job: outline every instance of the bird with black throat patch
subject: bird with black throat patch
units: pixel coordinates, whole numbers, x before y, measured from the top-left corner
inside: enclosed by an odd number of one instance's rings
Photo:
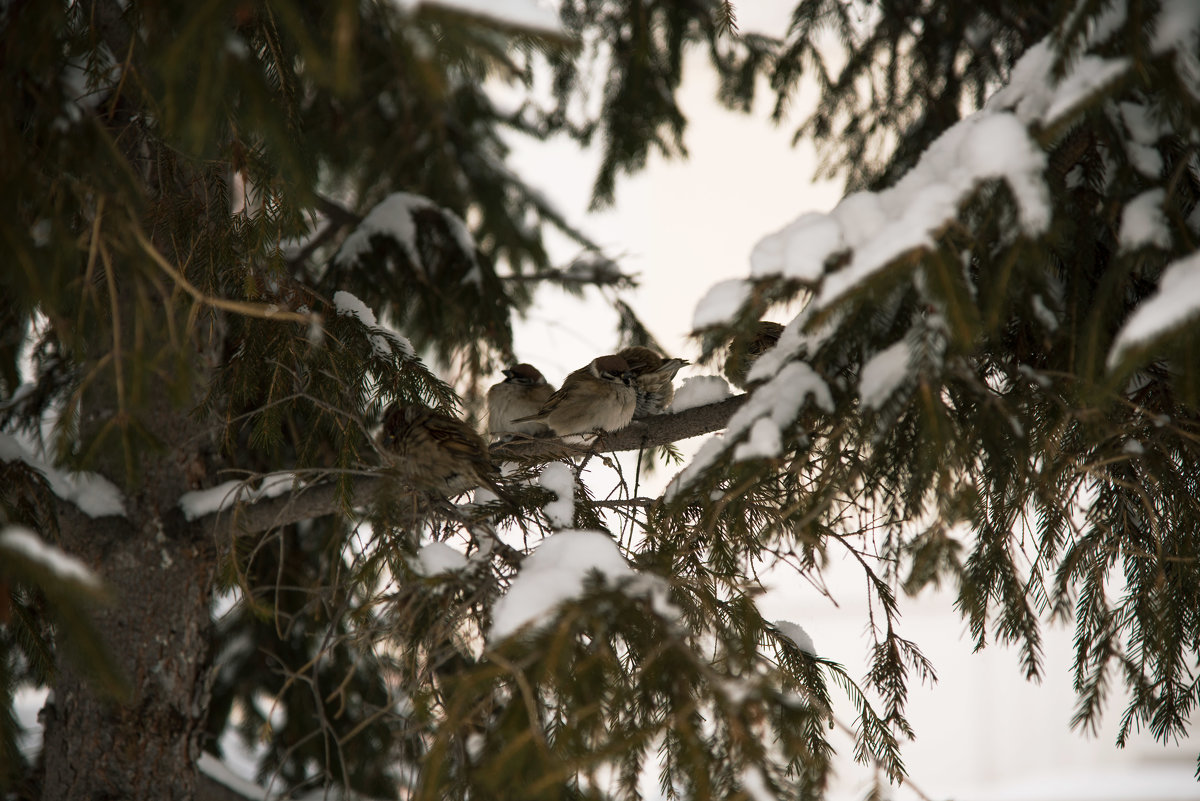
[[[626,361],[618,355],[611,354],[598,357],[585,366],[568,375],[559,389],[551,395],[536,414],[516,419],[514,422],[542,421],[558,436],[616,430],[625,427],[633,418],[637,400],[637,393],[633,385],[635,377]]]

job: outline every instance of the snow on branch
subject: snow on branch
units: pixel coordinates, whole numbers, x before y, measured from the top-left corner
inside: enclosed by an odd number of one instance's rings
[[[749,396],[737,396],[744,401],[729,420],[727,431],[706,441],[691,462],[673,479],[665,495],[669,501],[689,487],[699,476],[716,463],[732,448],[734,462],[762,458],[775,458],[783,452],[783,432],[795,421],[801,410],[810,399],[819,408],[829,413],[834,411],[832,394],[824,380],[805,361],[788,362],[769,382],[757,387]]]
[[[46,542],[29,529],[18,525],[11,525],[0,529],[0,553],[6,561],[10,559],[21,559],[48,572],[58,579],[81,586],[90,591],[101,590],[102,583],[95,573],[77,558]]]
[[[1059,79],[1054,74],[1063,58],[1052,35],[1025,51],[1013,68],[1009,82],[989,98],[984,109],[1012,111],[1022,123],[1047,128],[1059,125],[1127,74],[1132,67],[1129,58],[1107,58],[1086,54],[1074,60]]]
[[[754,278],[780,277],[819,284],[812,308],[825,309],[891,264],[914,251],[934,248],[936,236],[957,218],[960,207],[986,182],[998,179],[1007,183],[1016,201],[1018,217],[1023,233],[1033,236],[1046,230],[1051,218],[1050,197],[1043,178],[1047,158],[1018,117],[1011,113],[984,110],[971,115],[944,132],[925,152],[915,166],[892,187],[878,192],[857,192],[846,197],[828,214],[809,212],[757,244],[751,255],[751,273]],[[826,274],[823,269],[833,258],[849,255],[847,266]]]
[[[191,521],[229,509],[239,502],[252,503],[260,499],[278,497],[289,493],[303,484],[294,472],[281,472],[268,474],[254,487],[245,481],[231,480],[211,488],[185,493],[180,497],[179,506],[186,520]]]
[[[1064,61],[1051,36],[1029,49],[1013,68],[1010,82],[990,97],[985,107],[947,129],[921,156],[916,165],[892,187],[876,192],[857,192],[846,197],[829,213],[809,212],[757,244],[751,255],[751,278],[782,277],[818,286],[813,309],[824,309],[906,255],[932,248],[936,237],[957,218],[960,207],[987,181],[1002,180],[1012,192],[1022,233],[1033,237],[1047,230],[1051,216],[1050,196],[1045,182],[1046,156],[1035,135],[1062,124],[1106,93],[1130,72],[1130,59],[1083,55],[1066,64],[1061,76],[1055,74]],[[697,312],[703,319],[737,312],[737,283],[723,281]],[[829,264],[842,256],[848,260],[844,267],[827,273]]]
[[[1162,274],[1157,290],[1135,308],[1116,335],[1107,359],[1109,369],[1115,368],[1127,354],[1200,319],[1200,250],[1168,265]]]
[[[14,437],[0,433],[0,461],[10,462],[19,460],[42,475],[53,493],[61,499],[74,505],[91,518],[126,515],[123,496],[116,486],[101,474],[90,472],[69,472],[61,470],[35,456]]]
[[[368,330],[371,344],[377,355],[386,359],[396,348],[405,356],[410,358],[415,357],[415,350],[407,338],[384,326],[380,325],[374,312],[358,297],[347,291],[341,290],[335,292],[332,299],[338,315],[351,317],[357,320]]]
[[[382,236],[395,242],[405,254],[412,265],[417,269],[424,269],[417,241],[418,229],[413,215],[422,212],[431,212],[440,216],[445,222],[458,248],[471,260],[475,260],[476,244],[465,224],[454,212],[439,206],[428,198],[407,192],[397,192],[388,196],[370,210],[357,227],[345,240],[334,258],[337,264],[350,264],[372,250],[372,237]]]
[[[635,571],[624,558],[619,547],[609,534],[596,531],[562,530],[542,540],[524,561],[508,592],[499,599],[494,608],[492,625],[488,635],[489,642],[495,644],[519,633],[534,630],[548,622],[560,606],[584,594],[586,578],[598,574],[606,584],[619,588],[632,597],[649,597],[655,611],[665,618],[674,620],[679,614],[668,602],[668,584],[661,577]]]

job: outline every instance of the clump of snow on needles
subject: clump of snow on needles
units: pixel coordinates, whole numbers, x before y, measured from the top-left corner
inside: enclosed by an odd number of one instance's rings
[[[464,222],[454,212],[440,207],[427,197],[405,192],[396,192],[388,196],[373,208],[346,239],[335,256],[335,262],[340,265],[352,262],[371,250],[371,238],[377,236],[383,236],[391,239],[398,244],[416,269],[424,269],[417,243],[418,231],[412,215],[424,211],[431,211],[439,215],[445,223],[461,251],[471,259],[475,258],[476,244]],[[477,281],[480,275],[473,270],[464,280]]]
[[[952,126],[928,148],[916,165],[892,187],[878,192],[858,192],[845,197],[829,214],[809,213],[758,243],[751,257],[751,273],[757,277],[776,275],[812,282],[820,278],[825,264],[839,254],[850,253],[847,266],[826,275],[812,303],[814,309],[824,308],[908,251],[933,247],[935,236],[956,216],[960,206],[984,181],[1004,179],[1015,197],[1021,228],[1030,235],[1044,231],[1050,220],[1049,194],[1042,178],[1046,157],[1023,125],[1012,113],[980,111]]]
[[[793,642],[799,650],[813,656],[817,655],[813,642],[809,634],[798,624],[784,620],[776,620],[773,625],[780,634]]]
[[[713,326],[728,324],[735,319],[739,311],[750,296],[752,284],[744,279],[730,279],[719,282],[710,288],[697,305],[693,317],[692,329],[696,332]]]
[[[122,493],[116,486],[101,474],[90,472],[69,472],[61,470],[36,457],[15,438],[5,434],[0,434],[0,461],[21,461],[43,474],[52,492],[61,499],[70,502],[91,518],[126,515]]]
[[[575,481],[571,466],[561,462],[551,462],[546,465],[539,477],[539,485],[557,495],[556,499],[546,504],[543,509],[551,525],[557,528],[565,528],[572,525],[574,517],[574,497]]]
[[[1060,54],[1056,49],[1052,36],[1048,36],[1026,51],[1014,66],[1008,84],[992,95],[985,105],[985,109],[993,111],[1011,110],[1022,123],[1049,126],[1059,121],[1080,106],[1090,97],[1117,81],[1132,67],[1128,58],[1107,59],[1092,55],[1084,55],[1070,63],[1061,78],[1054,77]]]
[[[1120,117],[1128,134],[1123,143],[1128,157],[1132,166],[1145,176],[1154,179],[1162,177],[1164,166],[1162,155],[1155,146],[1159,139],[1169,131],[1169,127],[1153,117],[1149,107],[1141,103],[1123,102],[1118,105]]]
[[[409,565],[416,574],[426,577],[432,577],[460,571],[468,567],[470,563],[466,556],[443,542],[435,541],[427,544],[420,549],[414,558],[409,559]]]
[[[750,428],[746,439],[737,446],[733,455],[734,461],[744,461],[756,458],[774,458],[782,452],[782,431],[768,418],[764,417],[756,420]]]
[[[496,643],[529,626],[536,627],[546,622],[560,605],[581,596],[586,578],[597,573],[610,585],[623,587],[627,593],[650,596],[654,611],[665,617],[673,617],[678,613],[666,600],[667,586],[660,577],[635,572],[623,557],[615,541],[607,533],[579,530],[565,530],[547,537],[525,559],[508,592],[496,603],[488,641]]]
[[[347,291],[339,290],[333,294],[333,301],[337,314],[354,317],[371,332],[370,339],[373,349],[379,357],[386,358],[393,352],[393,347],[398,348],[402,354],[411,357],[415,355],[415,351],[408,339],[378,323],[375,313],[358,297]]]
[[[398,192],[390,195],[370,210],[358,226],[345,240],[335,256],[335,263],[345,264],[353,261],[371,250],[371,237],[377,235],[386,236],[396,241],[405,252],[412,264],[418,266],[422,264],[416,242],[417,230],[412,217],[413,213],[422,210],[437,210],[438,206],[426,197],[404,192]]]
[[[1088,54],[1074,60],[1060,79],[1053,74],[1059,57],[1049,37],[1028,50],[1015,66],[1009,83],[990,98],[984,108],[953,125],[928,147],[916,165],[893,186],[878,192],[857,192],[846,197],[829,214],[809,212],[758,243],[751,254],[751,275],[757,277],[776,275],[820,285],[813,307],[824,308],[879,270],[911,251],[933,247],[934,238],[957,214],[959,207],[983,182],[1000,179],[1008,185],[1015,199],[1022,232],[1030,236],[1043,232],[1051,216],[1049,196],[1043,177],[1047,156],[1026,130],[1029,125],[1048,126],[1063,119],[1129,71],[1129,59],[1106,59]],[[826,274],[827,264],[842,255],[850,256],[846,267]]]
[[[1181,55],[1189,53],[1194,54],[1200,43],[1200,15],[1200,5],[1193,0],[1163,0],[1160,13],[1156,21],[1151,45],[1154,52],[1160,54],[1174,49]]]
[[[1127,203],[1122,213],[1118,238],[1121,250],[1130,251],[1147,246],[1154,246],[1165,250],[1171,248],[1171,235],[1163,208],[1166,195],[1164,188],[1155,188],[1142,193]]]
[[[97,576],[81,561],[58,548],[45,542],[30,529],[16,524],[0,529],[0,552],[6,552],[11,555],[18,555],[41,566],[60,578],[96,589],[100,587],[101,583]]]
[[[696,376],[684,378],[680,387],[676,392],[670,408],[670,412],[678,412],[723,401],[731,395],[728,383],[723,377],[712,375]]]
[[[717,435],[704,442],[691,462],[671,481],[666,493],[668,500],[674,497],[721,457],[728,447],[735,447],[734,459],[738,461],[756,458],[774,458],[782,452],[782,430],[791,425],[809,398],[820,408],[830,413],[834,411],[832,395],[825,381],[804,361],[793,361],[784,366],[777,375],[753,390],[748,399],[730,419],[724,435]]]
[[[1168,265],[1162,274],[1157,291],[1137,306],[1116,335],[1107,360],[1110,369],[1117,364],[1127,351],[1150,341],[1200,317],[1200,250]]]
[[[902,385],[909,375],[911,348],[903,339],[871,357],[862,367],[859,388],[860,399],[865,407],[875,409],[882,407],[900,385]]]
[[[839,220],[832,215],[815,212],[810,212],[802,215],[776,234],[765,238],[757,243],[752,250],[750,259],[752,274],[758,275],[782,272],[779,265],[784,265],[788,277],[816,284],[823,274],[825,261],[829,256],[845,249],[846,245]]]

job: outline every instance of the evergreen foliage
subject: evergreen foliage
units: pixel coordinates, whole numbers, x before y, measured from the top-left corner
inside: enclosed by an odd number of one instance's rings
[[[1173,290],[1195,288],[1200,212],[1200,25],[1180,2],[799,2],[784,40],[739,34],[731,3],[566,0],[560,31],[542,31],[433,4],[290,0],[182,4],[104,0],[67,4],[13,1],[0,8],[0,241],[0,527],[103,555],[116,512],[88,507],[49,479],[65,469],[98,473],[121,490],[127,537],[146,542],[146,570],[193,558],[213,600],[205,696],[174,699],[203,733],[198,747],[219,756],[237,737],[258,753],[260,782],[281,793],[330,786],[377,798],[638,798],[648,775],[668,798],[822,797],[830,775],[834,695],[854,706],[855,757],[902,781],[908,683],[935,680],[934,668],[898,622],[898,595],[948,582],[976,644],[1015,643],[1028,678],[1042,675],[1041,626],[1074,621],[1079,727],[1094,727],[1114,680],[1132,690],[1119,738],[1145,727],[1163,742],[1185,734],[1200,697],[1200,380],[1196,304],[1147,331],[1144,313]],[[753,371],[748,399],[657,499],[637,498],[638,478],[601,451],[571,458],[572,492],[536,483],[544,456],[520,456],[502,501],[461,504],[413,490],[382,466],[374,434],[389,403],[414,403],[473,417],[485,378],[513,357],[512,326],[542,280],[602,295],[619,313],[618,344],[657,345],[621,295],[635,283],[505,164],[505,135],[569,136],[602,150],[593,204],[612,203],[618,175],[643,168],[650,152],[684,156],[686,121],[677,101],[687,49],[706,48],[727,106],[748,109],[766,77],[783,120],[804,79],[820,83],[819,104],[796,133],[814,140],[863,210],[997,118],[1036,156],[1032,188],[1000,170],[967,182],[921,240],[890,250],[868,271],[848,234],[809,272],[757,261],[739,314],[699,334],[708,359],[784,301],[803,309]],[[24,764],[11,708],[18,688],[56,686],[60,653],[90,667],[118,710],[152,706],[82,614],[100,598],[118,610],[143,587],[79,583],[0,542],[0,777],[18,797],[37,797],[53,766]],[[753,601],[770,566],[813,576],[839,551],[860,563],[874,601],[872,666],[863,683],[761,616]],[[549,538],[571,529],[602,531],[619,568],[585,564],[566,600],[510,637],[494,635],[499,609]],[[305,519],[249,527],[244,506],[189,512],[180,495],[234,479],[297,504],[331,484],[335,500]],[[543,237],[551,229],[577,242],[584,255],[567,267],[551,264]],[[597,499],[582,477],[588,461],[617,471],[618,496]],[[503,83],[529,99],[510,110],[493,99]],[[549,97],[533,92],[536,69],[553,71]],[[671,462],[669,445],[641,458]],[[100,580],[117,572],[96,556]]]

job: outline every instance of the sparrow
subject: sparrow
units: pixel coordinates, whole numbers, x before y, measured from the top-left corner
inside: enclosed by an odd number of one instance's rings
[[[634,346],[619,351],[617,355],[625,359],[635,376],[634,385],[637,397],[634,419],[662,413],[670,404],[674,397],[673,379],[680,368],[689,362],[678,358],[666,359],[654,350],[646,347]]]
[[[503,370],[504,380],[490,387],[487,393],[488,432],[495,437],[517,435],[546,436],[551,434],[550,428],[542,421],[515,422],[516,418],[536,414],[550,397],[554,389],[536,368],[525,362]]]
[[[624,427],[632,420],[637,400],[637,393],[632,384],[634,376],[625,360],[617,354],[598,357],[586,366],[569,374],[559,389],[551,395],[536,414],[518,418],[513,422],[543,421],[557,436],[588,433],[600,430],[614,430]]]
[[[724,369],[725,377],[737,387],[744,390],[748,389],[747,378],[753,364],[759,357],[777,343],[784,329],[783,325],[775,322],[763,320],[758,322],[753,334],[749,336],[735,336],[728,348]]]
[[[490,460],[487,445],[482,436],[466,423],[452,416],[416,404],[393,404],[385,412],[378,442],[387,457],[403,476],[415,486],[446,496],[455,495],[477,486],[485,486],[503,498],[508,496],[496,483],[499,472]]]

